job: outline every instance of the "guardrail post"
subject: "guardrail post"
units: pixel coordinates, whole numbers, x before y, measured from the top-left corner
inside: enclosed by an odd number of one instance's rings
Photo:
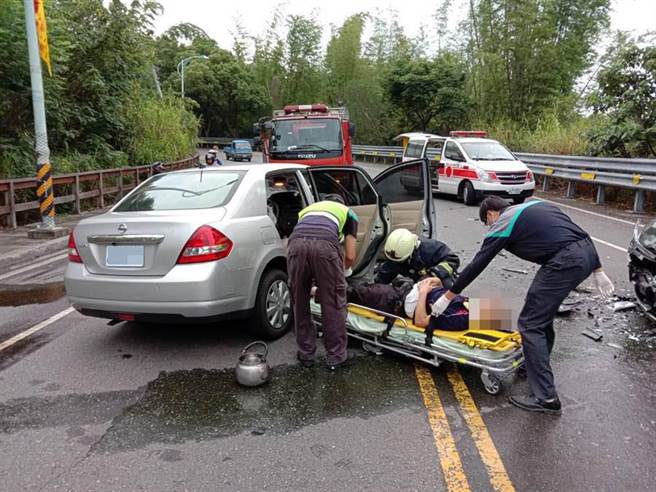
[[[119,172],[118,181],[119,195],[119,199],[123,198],[124,194],[123,174],[122,169],[120,169]]]
[[[643,189],[638,189],[635,193],[633,210],[632,211],[633,213],[637,213],[639,214],[644,213],[644,209],[645,193]]]
[[[105,207],[104,200],[104,190],[103,177],[103,173],[101,170],[99,173],[99,208],[102,209]]]
[[[9,184],[8,198],[9,212],[9,227],[13,229],[17,228],[17,222],[15,202],[15,196],[14,183],[10,181]]]
[[[74,211],[77,215],[81,213],[80,198],[80,183],[79,174],[76,174],[75,177],[74,194],[75,198],[74,207]]]
[[[567,187],[565,198],[572,199],[575,197],[576,185],[577,184],[573,181],[569,181]]]
[[[603,185],[598,185],[596,190],[596,194],[595,203],[599,205],[604,203],[605,201],[605,186]]]
[[[542,179],[542,184],[541,189],[543,192],[547,192],[549,189],[549,177],[548,175],[544,175]]]

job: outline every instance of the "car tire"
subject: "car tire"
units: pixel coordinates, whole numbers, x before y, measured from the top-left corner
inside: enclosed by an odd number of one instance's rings
[[[512,197],[512,202],[514,205],[518,205],[524,203],[526,199],[526,197],[514,197],[513,199]]]
[[[462,195],[463,203],[468,206],[476,205],[477,201],[476,192],[471,182],[466,181],[463,186],[462,191]]]
[[[284,271],[277,269],[272,269],[265,272],[261,279],[255,304],[255,310],[250,329],[259,337],[269,340],[274,340],[281,337],[287,333],[293,324],[293,315],[291,303],[291,293],[288,286],[288,277]]]

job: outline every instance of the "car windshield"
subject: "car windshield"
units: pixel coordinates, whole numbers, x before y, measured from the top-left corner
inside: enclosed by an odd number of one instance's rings
[[[227,204],[246,171],[207,171],[199,170],[194,172],[161,174],[153,178],[125,198],[114,211],[121,212],[176,210],[201,209],[218,207]]]
[[[245,142],[239,142],[235,143],[235,148],[241,150],[250,150],[251,148],[249,143]]]
[[[276,152],[282,152],[300,150],[305,150],[313,152],[342,151],[342,141],[339,120],[335,118],[305,118],[301,119],[281,120],[274,121],[274,128],[272,136],[271,151]]]
[[[497,142],[461,142],[460,143],[462,147],[472,160],[516,160],[514,156],[502,145]]]

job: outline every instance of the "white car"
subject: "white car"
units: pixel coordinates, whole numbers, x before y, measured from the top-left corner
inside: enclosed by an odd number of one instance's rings
[[[532,196],[535,189],[535,182],[533,174],[525,164],[514,156],[507,148],[497,141],[485,137],[485,132],[471,131],[456,131],[445,137],[429,134],[401,134],[395,139],[408,139],[404,150],[403,162],[419,158],[427,158],[433,163],[431,172],[433,191],[459,196],[467,206],[476,204],[486,195],[498,195],[512,200],[514,204],[522,203],[528,197]]]
[[[82,314],[114,320],[145,322],[211,322],[230,317],[249,318],[257,335],[272,339],[283,335],[291,326],[292,316],[286,269],[286,246],[301,209],[328,194],[340,194],[359,217],[354,276],[362,276],[371,272],[388,231],[402,227],[430,237],[434,231],[434,207],[428,180],[428,165],[424,159],[392,166],[373,178],[356,166],[311,166],[284,164],[226,166],[187,170],[156,175],[140,185],[106,213],[80,221],[69,238],[68,250],[69,262],[65,275],[66,292],[71,304]],[[414,193],[407,193],[401,182],[413,179]]]

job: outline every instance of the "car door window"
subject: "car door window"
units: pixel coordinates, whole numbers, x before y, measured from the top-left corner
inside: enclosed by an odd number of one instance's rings
[[[282,239],[289,237],[298,220],[298,214],[306,204],[301,189],[296,173],[292,170],[287,172],[269,173],[266,178],[267,204],[267,213],[276,227]]]
[[[424,143],[422,142],[411,141],[408,145],[406,152],[406,157],[411,157],[413,158],[420,157],[423,147]]]
[[[390,231],[399,228],[405,228],[419,235],[431,236],[433,230],[432,219],[432,199],[431,190],[426,181],[428,175],[427,162],[422,159],[394,166],[383,172],[374,179],[376,189],[388,210],[390,227]]]
[[[314,180],[314,191],[319,201],[329,194],[336,194],[341,196],[344,200],[347,206],[373,205],[377,200],[376,194],[373,188],[363,175],[350,169],[348,170],[334,169],[336,170],[327,170],[320,172],[312,172]]]
[[[463,155],[460,150],[454,142],[447,142],[445,149],[445,154],[444,152],[446,158],[454,161],[463,162],[465,161]]]

